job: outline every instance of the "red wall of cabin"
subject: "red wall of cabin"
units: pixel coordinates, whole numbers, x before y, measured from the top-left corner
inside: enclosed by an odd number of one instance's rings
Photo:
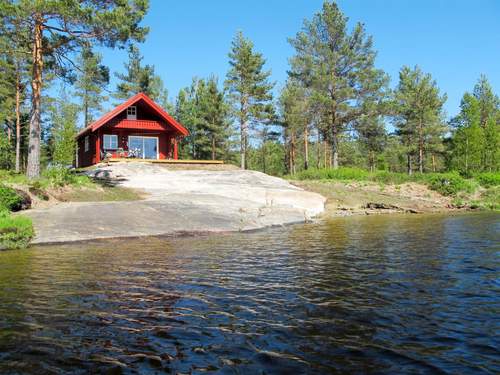
[[[110,128],[99,131],[99,143],[103,146],[103,134],[112,134],[118,136],[118,147],[123,149],[124,151],[128,151],[128,136],[143,136],[158,137],[158,142],[159,148],[158,153],[159,159],[165,159],[174,158],[174,153],[172,137],[173,137],[172,133],[166,132],[162,132],[133,129],[116,129]],[[84,152],[84,135],[78,139],[78,166],[83,167],[92,165],[98,163],[96,150],[98,138],[96,133],[92,133],[88,135],[89,137],[89,152]],[[121,157],[116,152],[108,151],[115,157]]]

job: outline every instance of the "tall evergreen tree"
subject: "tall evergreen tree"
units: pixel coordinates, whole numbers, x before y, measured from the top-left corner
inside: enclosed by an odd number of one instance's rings
[[[380,116],[373,116],[369,115],[367,116],[362,116],[357,122],[356,128],[359,140],[367,152],[368,156],[368,164],[370,171],[374,171],[376,166],[377,156],[379,154],[383,151],[386,143],[387,133],[383,122]]]
[[[363,112],[363,103],[373,100],[378,101],[384,90],[388,81],[387,77],[382,71],[375,68],[374,63],[376,55],[371,37],[366,35],[363,25],[358,23],[350,34],[347,29],[348,18],[344,16],[336,4],[332,2],[325,1],[321,12],[317,13],[311,21],[306,20],[302,30],[290,42],[295,49],[296,54],[291,60],[291,70],[290,75],[301,82],[307,88],[311,90],[311,99],[322,113],[323,122],[326,127],[325,131],[331,143],[334,169],[338,167],[339,137]]]
[[[289,80],[281,92],[279,103],[281,115],[281,124],[284,129],[284,136],[287,147],[288,170],[292,174],[296,173],[297,147],[298,137],[303,134],[304,144],[304,169],[308,169],[308,129],[310,121],[307,105],[307,99],[305,89],[296,82]]]
[[[395,124],[408,148],[409,161],[411,151],[416,150],[418,159],[418,166],[420,173],[424,173],[424,157],[431,140],[435,141],[436,136],[442,136],[446,130],[442,120],[443,114],[443,106],[446,100],[446,95],[441,95],[438,87],[430,74],[426,74],[417,66],[412,69],[405,66],[400,70],[399,77],[399,83],[395,93]],[[411,174],[411,163],[409,162],[408,171]]]
[[[101,95],[109,83],[109,68],[102,64],[102,56],[98,53],[93,52],[90,46],[86,45],[82,50],[78,60],[79,70],[75,84],[76,90],[76,94],[81,100],[81,107],[84,117],[84,128],[94,121],[95,113],[102,110],[102,102],[106,101],[108,97]]]
[[[231,49],[229,56],[230,69],[227,74],[225,84],[228,90],[230,100],[232,107],[232,114],[238,123],[240,132],[240,156],[241,168],[245,169],[247,166],[246,159],[249,140],[249,131],[252,126],[256,126],[270,121],[273,115],[272,99],[272,95],[271,91],[274,86],[269,80],[271,72],[263,70],[266,62],[261,53],[255,52],[253,43],[248,39],[243,36],[242,32],[238,32],[232,42]]]
[[[199,145],[200,150],[205,158],[210,158],[214,160],[218,157],[225,155],[229,136],[229,131],[228,114],[229,108],[225,100],[224,92],[218,89],[218,85],[217,78],[212,76],[206,80],[204,84],[200,87],[202,91],[198,94],[200,107],[199,112],[203,121],[201,123],[203,131],[203,143]]]
[[[30,179],[40,175],[42,94],[44,82],[43,72],[48,56],[53,56],[54,68],[62,75],[67,75],[73,65],[72,56],[84,41],[92,42],[111,47],[122,45],[132,39],[142,40],[148,29],[138,26],[148,7],[148,0],[111,0],[103,2],[95,1],[63,1],[41,0],[36,1],[28,0],[3,0],[0,4],[0,13],[4,24],[15,24],[21,22],[29,26],[31,33],[32,68],[31,89],[32,106],[31,111],[27,174]]]
[[[140,92],[144,93],[156,101],[160,100],[165,94],[164,84],[160,77],[156,75],[154,66],[149,64],[143,65],[142,62],[143,58],[140,53],[139,48],[135,45],[131,45],[129,48],[129,58],[128,62],[124,64],[126,72],[125,74],[119,73],[115,73],[115,75],[120,81],[117,86],[116,92],[114,95],[115,99],[125,100]]]
[[[223,157],[227,153],[229,133],[229,126],[228,115],[229,109],[224,97],[224,93],[218,89],[217,79],[214,76],[207,79],[202,79],[194,78],[191,86],[181,90],[177,98],[176,111],[176,116],[188,129],[191,134],[183,140],[183,144],[188,157],[196,159],[215,159],[218,157]]]

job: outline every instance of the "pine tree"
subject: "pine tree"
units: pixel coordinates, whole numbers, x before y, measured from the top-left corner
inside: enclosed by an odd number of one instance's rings
[[[306,92],[304,88],[292,80],[288,80],[287,83],[281,93],[279,102],[281,115],[281,124],[284,129],[284,136],[288,151],[287,153],[288,169],[291,174],[295,174],[296,170],[297,152],[297,141],[299,136],[303,134],[304,144],[304,169],[308,169],[308,129],[310,121],[310,116],[308,112]]]
[[[270,121],[273,115],[272,100],[272,95],[271,91],[275,84],[268,81],[271,73],[272,72],[263,70],[265,61],[261,53],[255,52],[253,43],[248,39],[243,36],[242,32],[238,32],[232,42],[231,50],[229,54],[229,62],[231,67],[227,74],[225,84],[229,93],[229,97],[232,107],[232,114],[238,123],[240,132],[240,156],[241,168],[246,169],[247,167],[246,159],[249,140],[249,132],[250,128]]]
[[[79,70],[75,84],[76,90],[76,94],[81,100],[81,107],[84,117],[84,128],[94,121],[96,112],[102,111],[102,102],[106,101],[108,97],[101,95],[109,83],[109,68],[102,64],[102,56],[98,53],[93,52],[90,46],[86,45],[82,50],[78,60]]]
[[[348,18],[344,16],[335,3],[325,1],[321,12],[317,13],[311,21],[304,21],[303,29],[290,42],[295,49],[296,54],[291,60],[291,70],[290,75],[301,82],[305,87],[311,90],[311,99],[319,110],[326,128],[326,137],[331,143],[334,169],[338,167],[339,137],[363,112],[363,103],[368,100],[376,100],[382,95],[388,81],[387,76],[380,70],[375,69],[374,64],[376,54],[373,49],[372,37],[366,35],[363,25],[358,23],[350,34],[347,29]]]
[[[184,138],[183,143],[189,157],[196,159],[215,159],[223,156],[227,153],[229,133],[229,127],[228,116],[229,108],[225,100],[224,92],[219,91],[216,77],[211,77],[207,79],[193,78],[191,86],[181,90],[177,98],[176,111],[176,117],[180,121],[187,127],[190,133],[189,136]]]
[[[225,154],[227,146],[227,140],[229,137],[229,131],[228,114],[229,108],[225,100],[224,92],[219,90],[218,85],[217,78],[212,76],[204,82],[200,88],[203,90],[198,94],[200,107],[199,112],[202,118],[202,122],[201,126],[204,134],[202,138],[204,141],[202,145],[198,145],[204,158],[210,158],[213,160]]]
[[[148,0],[111,0],[103,2],[93,1],[63,1],[41,0],[37,1],[27,0],[3,0],[0,4],[0,12],[3,23],[13,25],[19,22],[31,26],[32,75],[31,82],[32,96],[27,174],[28,178],[37,178],[40,173],[41,137],[42,91],[44,83],[44,65],[48,60],[49,55],[53,57],[54,70],[61,75],[67,75],[73,66],[72,56],[84,41],[92,42],[111,47],[124,44],[131,39],[142,40],[148,29],[138,26],[148,7]]]
[[[359,140],[367,152],[368,156],[368,164],[370,171],[374,172],[376,165],[377,157],[384,149],[386,142],[387,135],[385,125],[380,117],[381,116],[362,116],[357,123],[356,128]]]
[[[115,99],[125,100],[138,93],[143,92],[155,101],[165,97],[165,91],[163,82],[161,78],[155,74],[155,69],[153,65],[143,65],[142,62],[143,58],[140,53],[139,48],[135,45],[131,45],[129,48],[129,58],[128,62],[124,64],[126,72],[125,74],[115,73],[115,76],[121,81],[117,86],[116,92],[114,95]],[[166,95],[168,98],[168,93]]]
[[[395,93],[395,124],[408,148],[408,172],[411,173],[411,152],[416,149],[418,160],[418,166],[420,173],[424,173],[424,157],[429,145],[429,139],[435,139],[436,135],[441,136],[445,133],[446,129],[443,123],[442,116],[443,106],[446,100],[446,95],[441,95],[436,83],[432,78],[430,74],[424,74],[418,66],[412,69],[405,66],[400,70],[399,79],[399,83]]]

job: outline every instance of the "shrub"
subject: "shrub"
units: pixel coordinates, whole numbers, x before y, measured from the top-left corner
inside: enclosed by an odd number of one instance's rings
[[[49,168],[43,172],[43,176],[46,181],[46,184],[53,186],[58,186],[60,187],[68,185],[87,185],[90,183],[90,179],[87,176],[77,175],[74,170],[58,166]]]
[[[34,232],[32,222],[30,218],[22,216],[9,216],[5,210],[0,213],[0,249],[9,249],[24,248],[28,246],[34,236]]]
[[[402,173],[398,173],[386,171],[378,171],[373,174],[372,179],[375,181],[382,183],[399,185],[412,180],[412,177],[407,175],[407,174]]]
[[[465,192],[470,193],[474,192],[475,188],[474,184],[471,180],[466,180],[457,173],[446,173],[440,174],[434,173],[432,174],[422,175],[423,180],[429,187],[429,188],[438,192],[443,195],[450,196],[456,195],[459,192]]]
[[[474,177],[479,183],[481,185],[485,187],[499,186],[500,184],[500,173],[496,172],[497,173],[491,172],[484,172],[486,173],[481,173],[474,176]]]
[[[23,204],[23,197],[18,194],[15,189],[6,186],[0,185],[0,210],[3,206],[6,210],[13,211],[17,211],[21,209]]]
[[[320,179],[343,180],[356,180],[358,181],[367,180],[369,176],[369,172],[362,169],[357,168],[353,168],[341,167],[343,168],[334,169],[330,168],[326,169],[310,169],[302,171],[298,173],[293,177],[300,180]]]

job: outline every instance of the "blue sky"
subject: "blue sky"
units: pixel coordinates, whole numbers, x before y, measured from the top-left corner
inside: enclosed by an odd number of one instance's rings
[[[397,83],[398,71],[402,65],[420,65],[423,70],[432,74],[442,91],[447,93],[448,100],[445,106],[448,117],[456,114],[463,93],[472,88],[481,73],[485,73],[498,94],[500,87],[500,0],[348,0],[337,2],[343,12],[349,17],[351,25],[357,22],[364,23],[368,33],[373,36],[375,48],[379,53],[375,64],[391,75],[391,87]],[[272,78],[280,88],[286,78],[289,57],[294,53],[286,38],[294,36],[301,27],[304,18],[309,18],[321,8],[322,0],[256,0],[252,1],[228,0],[185,0],[181,1],[163,0],[150,0],[150,10],[143,23],[151,28],[146,42],[140,46],[144,59],[144,63],[153,64],[168,88],[170,97],[174,99],[180,88],[189,85],[193,76],[204,77],[214,74],[223,80],[228,68],[227,54],[234,34],[239,29],[254,42],[256,48],[267,60],[267,68],[272,70]],[[114,50],[103,50],[104,62],[114,71],[123,71],[123,64],[126,59],[126,51]],[[112,82],[111,90],[116,85]]]

